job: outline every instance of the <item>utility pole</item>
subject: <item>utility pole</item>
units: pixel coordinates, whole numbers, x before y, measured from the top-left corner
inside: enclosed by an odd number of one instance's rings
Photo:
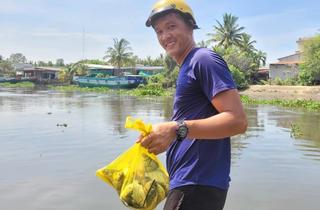
[[[82,35],[82,60],[86,59],[85,58],[85,29],[83,26]]]

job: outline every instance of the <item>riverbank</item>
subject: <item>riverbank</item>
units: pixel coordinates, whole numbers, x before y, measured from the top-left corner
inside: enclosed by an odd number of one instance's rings
[[[247,96],[253,99],[260,100],[272,100],[276,99],[285,100],[311,100],[320,102],[320,86],[288,86],[268,85],[252,85],[247,89],[243,91],[239,91],[242,96]]]
[[[266,104],[285,107],[292,108],[300,108],[311,111],[320,111],[320,86],[287,86],[265,85],[254,85],[244,91],[240,91],[241,99],[244,104],[255,105],[262,104]],[[91,92],[103,94],[111,94],[128,95],[140,97],[148,96],[153,96],[157,97],[162,96],[172,96],[175,91],[174,89],[162,89],[159,85],[155,84],[149,84],[151,85],[144,86],[134,89],[110,89],[102,87],[100,88],[83,88],[76,85],[58,86],[47,86],[47,88],[63,92]],[[27,88],[29,84],[21,85],[14,84],[11,86],[6,86],[8,87]]]
[[[150,85],[144,86],[133,89],[111,89],[104,87],[90,87],[92,88],[84,87],[80,87],[76,85],[58,86],[48,86],[49,89],[51,89],[64,92],[77,92],[75,91],[82,92],[92,92],[108,94],[131,95],[129,96],[170,96],[174,93],[174,89],[170,88],[168,89],[164,89],[157,85],[152,84]]]
[[[13,88],[34,88],[35,86],[35,84],[31,82],[22,82],[14,83],[6,82],[2,82],[4,83],[0,83],[0,87]]]

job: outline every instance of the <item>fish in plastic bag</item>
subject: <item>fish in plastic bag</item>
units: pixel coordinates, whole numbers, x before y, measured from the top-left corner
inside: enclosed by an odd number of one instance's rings
[[[159,160],[154,154],[150,153],[138,143],[134,144],[134,145],[108,165],[96,171],[96,175],[113,187],[117,192],[122,202],[128,207],[132,209],[152,210],[166,197],[169,190],[169,179],[167,171]],[[125,127],[131,129],[139,130],[144,137],[152,131],[152,124],[146,124],[140,119],[133,120],[131,117],[127,117]]]

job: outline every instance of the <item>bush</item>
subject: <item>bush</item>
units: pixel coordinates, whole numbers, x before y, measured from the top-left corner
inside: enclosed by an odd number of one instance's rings
[[[301,66],[300,64],[301,71],[300,71],[298,76],[298,80],[301,85],[313,85],[314,81],[314,76],[312,72],[313,71],[311,71],[302,64]]]
[[[229,68],[232,74],[234,80],[236,84],[238,89],[243,90],[241,89],[246,89],[248,87],[248,83],[245,77],[245,74],[237,68],[232,65],[230,65]]]
[[[164,95],[165,90],[162,88],[161,84],[156,83],[153,83],[145,85],[140,85],[139,87],[134,90],[135,91],[135,95],[145,96],[149,95],[150,96],[160,96]]]
[[[288,78],[283,81],[283,84],[286,85],[291,86],[298,85],[298,78],[296,77],[294,78]]]
[[[280,79],[282,78],[276,77],[274,80],[274,84],[277,85],[284,85],[284,82]]]
[[[304,51],[303,57],[304,63],[299,66],[300,68],[299,79],[302,84],[307,85],[313,85],[317,83],[318,78],[320,74],[320,34],[304,41],[303,44],[303,53]]]

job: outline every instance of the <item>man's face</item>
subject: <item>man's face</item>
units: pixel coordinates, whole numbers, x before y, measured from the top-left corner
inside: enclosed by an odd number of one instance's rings
[[[166,51],[170,56],[176,59],[182,56],[185,52],[191,42],[193,42],[193,29],[185,23],[183,19],[178,14],[174,13],[170,13],[164,16],[157,19],[153,25],[154,29],[156,33],[160,44]]]

